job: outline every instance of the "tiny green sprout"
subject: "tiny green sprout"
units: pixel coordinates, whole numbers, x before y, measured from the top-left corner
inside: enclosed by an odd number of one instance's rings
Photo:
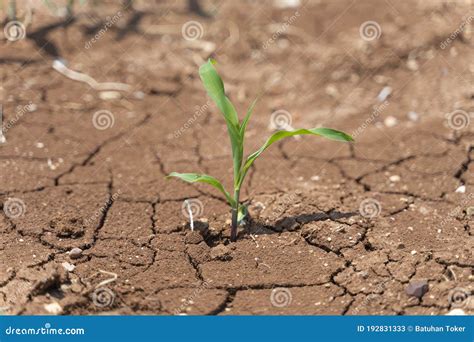
[[[182,173],[172,172],[167,177],[175,177],[189,183],[200,182],[210,184],[221,192],[230,206],[232,214],[231,239],[232,242],[236,241],[238,224],[244,219],[247,213],[246,207],[238,201],[243,182],[250,168],[255,161],[269,146],[283,138],[300,135],[314,135],[334,140],[346,142],[353,141],[352,137],[343,132],[332,129],[326,128],[298,129],[289,131],[286,130],[278,131],[269,137],[263,145],[257,150],[249,155],[244,159],[244,139],[247,126],[258,98],[253,101],[248,110],[244,119],[240,122],[236,111],[233,105],[225,93],[224,85],[222,80],[214,67],[215,61],[210,59],[209,61],[201,66],[199,70],[200,77],[208,94],[220,110],[225,120],[231,144],[233,161],[233,195],[231,195],[217,179],[209,175],[192,173]]]

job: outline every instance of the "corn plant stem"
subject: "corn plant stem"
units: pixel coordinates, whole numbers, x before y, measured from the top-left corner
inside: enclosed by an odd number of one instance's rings
[[[238,216],[239,207],[239,203],[240,189],[236,189],[234,192],[234,196],[235,204],[232,208],[232,215],[231,238],[231,242],[235,242],[237,239]]]

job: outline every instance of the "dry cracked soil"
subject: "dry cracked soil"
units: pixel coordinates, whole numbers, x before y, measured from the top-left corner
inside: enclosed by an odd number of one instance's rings
[[[474,314],[474,266],[472,229],[474,222],[474,74],[471,6],[468,1],[303,1],[295,8],[289,1],[203,1],[201,11],[189,12],[185,1],[136,2],[126,10],[112,0],[92,6],[78,4],[72,17],[60,18],[39,4],[21,40],[0,42],[0,69],[5,143],[0,145],[0,297],[0,312],[7,314],[182,314],[228,315],[293,314],[377,315],[446,314],[455,307]],[[346,144],[311,137],[289,138],[267,150],[251,169],[241,198],[249,207],[249,220],[239,228],[238,242],[229,242],[230,212],[221,194],[206,185],[191,185],[164,178],[170,171],[209,173],[231,187],[231,154],[225,124],[215,105],[208,99],[198,77],[197,67],[211,56],[216,59],[228,93],[241,115],[256,95],[262,93],[246,135],[246,153],[256,150],[266,139],[277,116],[289,127],[332,127],[353,134],[356,143]],[[64,61],[69,69],[92,77],[99,82],[118,82],[130,85],[128,91],[102,91],[58,72],[52,66],[54,60]],[[422,295],[412,297],[406,287],[419,281],[427,282]],[[194,210],[194,228],[192,232],[183,201],[188,199]],[[19,17],[26,18],[28,11],[19,5]],[[198,34],[184,30],[190,22]],[[363,31],[368,22],[375,33]]]

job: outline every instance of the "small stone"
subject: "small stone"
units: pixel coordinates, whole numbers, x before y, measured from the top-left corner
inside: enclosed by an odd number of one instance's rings
[[[408,69],[413,71],[417,71],[419,67],[418,62],[417,63],[416,59],[412,58],[410,59],[408,59],[407,64]]]
[[[75,267],[75,266],[67,262],[63,262],[62,264],[63,268],[67,270],[69,272],[70,272],[74,271]]]
[[[416,250],[412,250],[411,253],[412,255],[416,255],[417,253],[417,251]]]
[[[465,193],[466,191],[466,186],[464,185],[462,185],[458,187],[455,192],[458,193]]]
[[[120,92],[116,91],[101,91],[99,94],[100,99],[105,100],[109,100],[120,99],[122,96]]]
[[[45,310],[49,313],[55,315],[61,314],[63,310],[63,308],[56,302],[52,302],[54,303],[46,304],[44,306]]]
[[[405,247],[406,246],[402,243],[400,243],[397,245],[397,249],[404,249]]]
[[[415,122],[419,120],[419,114],[413,111],[411,111],[407,113],[407,116],[409,120]]]
[[[220,244],[215,247],[211,249],[210,254],[211,259],[216,260],[223,260],[223,261],[232,259],[231,258],[230,252],[231,253],[230,249],[226,246],[222,244]]]
[[[447,315],[453,315],[457,316],[466,315],[465,311],[463,309],[457,308],[455,309],[453,309],[446,314]]]
[[[36,111],[38,107],[37,106],[36,104],[30,103],[30,104],[26,106],[26,107],[28,111],[28,112],[32,112]]]
[[[204,240],[203,237],[199,231],[195,230],[187,233],[185,239],[185,243],[190,244],[198,244]]]
[[[392,116],[387,116],[389,117],[385,118],[384,123],[386,127],[393,127],[397,125],[398,123],[398,119]]]
[[[393,175],[389,177],[389,180],[392,182],[399,182],[401,179],[401,177],[397,175]]]
[[[36,142],[38,143],[35,143],[35,146],[40,149],[44,148],[44,143],[40,142]]]
[[[410,296],[413,296],[419,298],[423,297],[423,295],[427,292],[428,292],[429,288],[428,284],[426,280],[414,280],[409,283],[405,289],[406,294]]]
[[[70,251],[69,256],[72,259],[77,259],[81,257],[83,252],[83,250],[79,248],[75,247]]]
[[[137,92],[133,92],[135,93],[133,94],[135,98],[139,100],[143,100],[145,96],[145,93],[141,91],[135,91]]]
[[[468,217],[473,217],[474,215],[474,207],[469,207],[466,209],[466,213]]]
[[[387,99],[392,92],[392,88],[388,86],[385,86],[380,92],[377,97],[378,101],[383,102]]]

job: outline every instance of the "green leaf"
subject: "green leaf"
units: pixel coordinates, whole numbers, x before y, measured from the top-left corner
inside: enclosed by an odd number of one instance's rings
[[[262,147],[250,155],[248,156],[242,169],[241,176],[238,183],[239,187],[240,187],[246,174],[253,163],[266,149],[274,143],[284,138],[299,135],[314,135],[324,137],[330,139],[339,141],[348,142],[353,141],[353,138],[347,134],[343,132],[327,128],[314,128],[312,129],[299,129],[291,131],[279,131],[270,136]]]
[[[253,112],[253,110],[255,106],[260,98],[260,94],[258,97],[254,99],[247,111],[246,115],[240,127],[240,133],[243,142],[243,140],[248,122]]]
[[[238,128],[239,122],[237,113],[233,105],[230,101],[225,94],[225,90],[223,82],[217,71],[214,66],[215,61],[209,60],[208,62],[202,65],[199,69],[200,77],[206,89],[209,96],[211,97],[223,114],[226,121],[231,123]]]
[[[169,178],[173,177],[178,178],[184,181],[189,183],[193,183],[197,182],[206,183],[211,185],[223,193],[226,199],[232,207],[235,203],[233,198],[229,194],[218,180],[211,176],[203,174],[189,173],[182,173],[172,172],[165,178]]]
[[[245,204],[241,204],[239,205],[238,214],[238,219],[237,217],[238,224],[240,224],[244,222],[247,218],[248,213],[248,209],[246,205]]]
[[[237,180],[238,180],[243,158],[243,141],[241,136],[238,116],[234,107],[230,100],[226,96],[223,82],[217,71],[214,67],[215,61],[211,60],[201,66],[199,70],[200,77],[208,94],[216,104],[222,113],[225,120],[230,138],[232,151],[234,171],[234,188],[237,184]]]

